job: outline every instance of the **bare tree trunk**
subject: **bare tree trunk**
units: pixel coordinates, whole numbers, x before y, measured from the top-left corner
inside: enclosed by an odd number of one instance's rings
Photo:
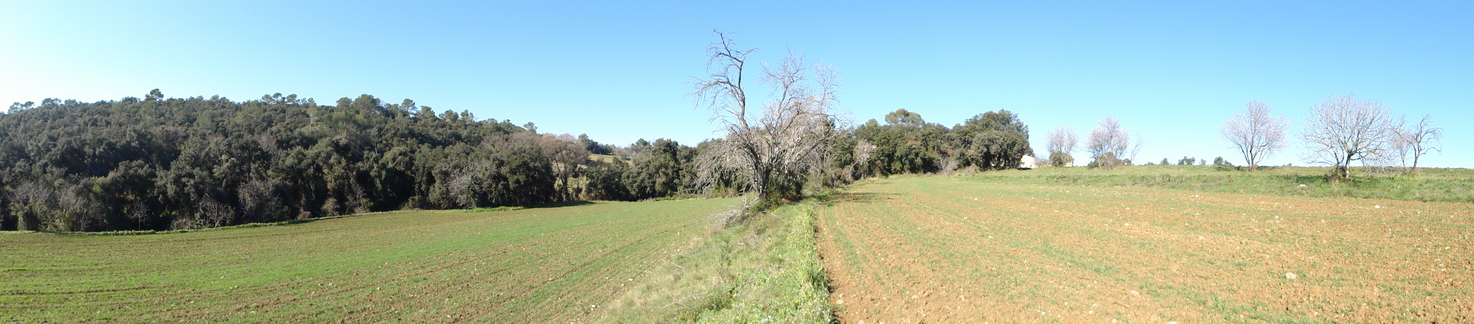
[[[1413,162],[1410,169],[1410,173],[1416,173],[1418,164],[1420,158],[1420,154],[1414,154],[1413,158]]]

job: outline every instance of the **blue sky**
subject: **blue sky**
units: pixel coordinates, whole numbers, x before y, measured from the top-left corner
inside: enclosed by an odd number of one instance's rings
[[[58,98],[91,101],[142,95],[157,87],[170,97],[220,95],[242,101],[277,92],[315,98],[322,104],[367,93],[395,103],[407,97],[437,109],[471,110],[478,118],[510,119],[515,123],[535,122],[543,132],[586,134],[601,142],[626,145],[638,138],[671,138],[690,145],[718,135],[707,111],[697,109],[689,96],[691,76],[705,75],[704,48],[713,41],[712,28],[732,33],[741,46],[758,48],[754,61],[777,63],[788,50],[841,71],[840,109],[856,124],[902,107],[949,127],[983,111],[1009,109],[1031,127],[1034,148],[1043,152],[1045,134],[1055,126],[1070,125],[1083,135],[1103,117],[1115,117],[1144,140],[1137,161],[1220,156],[1243,163],[1218,134],[1218,127],[1252,100],[1264,101],[1291,120],[1291,146],[1265,163],[1304,165],[1297,133],[1317,100],[1344,93],[1382,101],[1395,113],[1414,120],[1427,113],[1444,129],[1443,153],[1425,157],[1425,166],[1474,167],[1474,111],[1474,5],[1469,2],[1080,2],[1029,2],[1024,4],[844,2],[479,2],[266,1],[237,3],[218,1],[11,1],[0,5],[0,103]]]

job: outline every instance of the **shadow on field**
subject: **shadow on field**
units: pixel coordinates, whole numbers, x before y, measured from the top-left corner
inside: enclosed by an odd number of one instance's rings
[[[854,193],[846,192],[844,193],[838,193],[831,196],[824,200],[826,204],[841,203],[867,203],[898,199],[899,195],[894,193]]]
[[[249,223],[236,225],[188,229],[164,230],[132,230],[93,232],[75,231],[35,231],[33,232],[58,235],[81,236],[111,236],[134,235],[173,234],[207,231],[249,228],[272,226],[282,226],[304,224],[322,220],[342,218],[363,215],[361,214],[354,214],[352,215],[344,215],[274,222]]]
[[[1313,175],[1294,174],[1290,175],[1285,175],[1281,177],[1286,180],[1296,184],[1323,184],[1327,182],[1327,176],[1323,175]]]
[[[548,208],[569,207],[589,205],[595,204],[594,202],[585,200],[580,200],[578,201],[570,201],[564,202],[550,203],[535,205],[526,208]]]

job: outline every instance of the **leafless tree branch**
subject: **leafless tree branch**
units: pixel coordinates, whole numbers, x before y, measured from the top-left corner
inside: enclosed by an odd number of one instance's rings
[[[1393,145],[1400,159],[1405,159],[1406,155],[1411,155],[1413,161],[1408,172],[1415,172],[1421,157],[1433,151],[1441,151],[1441,145],[1442,129],[1431,125],[1431,116],[1425,115],[1418,123],[1403,127],[1395,127],[1395,138]]]
[[[1381,102],[1370,100],[1358,100],[1351,95],[1341,95],[1323,100],[1314,108],[1302,135],[1303,140],[1307,146],[1308,152],[1304,159],[1312,163],[1332,165],[1334,169],[1332,178],[1337,180],[1349,177],[1349,164],[1354,161],[1375,158],[1387,151],[1395,138],[1395,126],[1387,110]]]
[[[1086,149],[1099,166],[1108,169],[1113,168],[1120,163],[1119,159],[1125,156],[1130,145],[1131,134],[1121,127],[1119,120],[1112,117],[1107,117],[1099,121],[1100,125],[1092,130],[1087,138]]]
[[[1246,104],[1247,108],[1246,112],[1235,116],[1220,128],[1221,135],[1238,149],[1245,159],[1250,171],[1257,170],[1257,165],[1266,157],[1284,147],[1285,141],[1285,131],[1289,125],[1289,121],[1283,117],[1275,118],[1271,116],[1272,109],[1269,105],[1259,101],[1251,101]]]
[[[1051,164],[1062,167],[1069,166],[1073,161],[1072,152],[1078,144],[1078,138],[1074,128],[1067,126],[1059,126],[1049,133],[1048,138],[1047,149],[1050,155],[1049,160]]]
[[[807,66],[800,56],[790,53],[777,68],[764,67],[762,83],[772,86],[771,97],[763,105],[763,114],[755,118],[748,115],[748,90],[742,80],[748,56],[754,49],[740,50],[726,34],[716,32],[720,42],[708,48],[710,77],[695,80],[695,94],[699,105],[711,109],[727,134],[723,140],[718,141],[698,159],[698,182],[708,186],[726,175],[734,175],[745,181],[758,196],[760,202],[765,202],[777,195],[792,195],[795,185],[801,187],[805,177],[821,169],[828,153],[826,141],[834,135],[835,119],[829,112],[837,101],[836,92],[839,87],[836,70],[824,65]],[[812,68],[814,79],[809,79]]]

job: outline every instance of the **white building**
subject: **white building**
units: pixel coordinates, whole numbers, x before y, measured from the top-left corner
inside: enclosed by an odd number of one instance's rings
[[[1020,162],[1019,167],[1021,169],[1031,169],[1036,167],[1036,160],[1034,157],[1027,155],[1023,155]]]

